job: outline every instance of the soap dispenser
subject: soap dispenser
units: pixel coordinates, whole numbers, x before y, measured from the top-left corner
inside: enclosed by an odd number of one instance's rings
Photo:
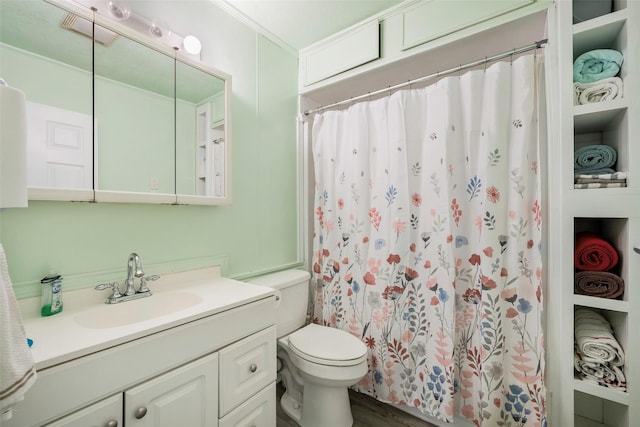
[[[41,317],[50,316],[61,312],[63,308],[62,295],[62,277],[59,275],[51,274],[41,279],[42,288],[41,301]]]

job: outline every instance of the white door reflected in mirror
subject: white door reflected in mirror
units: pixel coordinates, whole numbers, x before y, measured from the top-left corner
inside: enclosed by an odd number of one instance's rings
[[[92,120],[91,115],[80,113],[33,102],[27,102],[27,125],[28,175],[28,187],[42,187],[80,189],[92,189],[93,167]]]

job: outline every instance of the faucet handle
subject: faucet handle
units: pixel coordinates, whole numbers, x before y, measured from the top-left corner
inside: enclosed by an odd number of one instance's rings
[[[150,289],[146,286],[147,281],[155,281],[159,279],[161,277],[158,275],[147,276],[141,278],[139,287],[138,291],[139,293],[146,292],[150,292]]]
[[[113,282],[111,283],[100,284],[94,287],[94,289],[99,290],[111,289],[112,291],[112,295],[107,299],[107,303],[110,301],[114,301],[118,299],[122,296],[119,289],[119,283],[117,282]]]

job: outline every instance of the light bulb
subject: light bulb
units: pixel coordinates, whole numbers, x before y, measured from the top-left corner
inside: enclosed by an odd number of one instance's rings
[[[167,29],[167,26],[165,25],[160,24],[156,22],[152,22],[149,28],[149,33],[154,37],[160,39],[164,39],[168,38],[171,33],[171,31]]]
[[[131,9],[126,3],[122,3],[113,1],[109,1],[108,6],[109,12],[115,19],[120,20],[125,20],[129,18],[131,14]]]
[[[184,39],[182,44],[184,49],[190,54],[194,55],[198,55],[201,51],[201,43],[197,37],[191,35],[187,35]]]

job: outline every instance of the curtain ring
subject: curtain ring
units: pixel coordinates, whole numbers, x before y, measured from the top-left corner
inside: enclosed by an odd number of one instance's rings
[[[486,72],[488,60],[488,59],[485,55],[485,60],[483,65],[484,65],[483,71]]]
[[[458,76],[460,80],[461,76],[462,64],[460,64],[458,68]]]

